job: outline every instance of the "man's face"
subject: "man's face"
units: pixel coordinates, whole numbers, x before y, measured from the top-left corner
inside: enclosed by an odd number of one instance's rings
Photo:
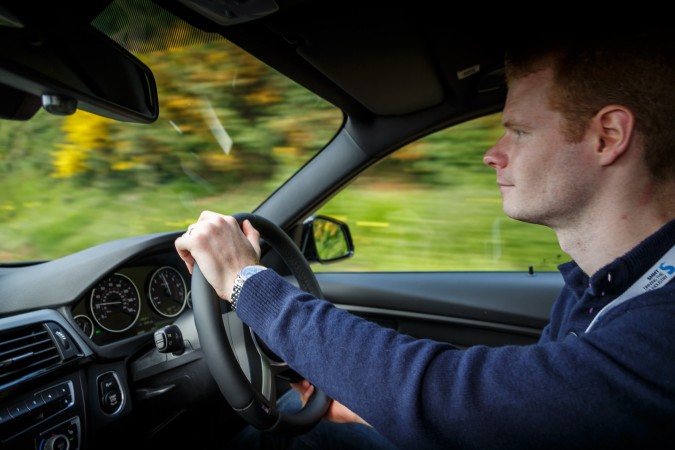
[[[497,181],[502,195],[504,212],[510,217],[518,220],[546,225],[555,228],[570,225],[569,220],[578,220],[581,206],[591,193],[592,180],[589,142],[585,139],[578,143],[571,143],[563,136],[563,116],[549,106],[548,93],[553,83],[552,70],[548,68],[513,81],[510,86],[502,118],[505,133],[484,157],[484,162],[496,169]]]

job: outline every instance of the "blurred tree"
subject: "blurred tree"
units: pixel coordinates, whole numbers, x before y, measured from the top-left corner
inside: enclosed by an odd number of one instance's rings
[[[63,122],[61,128],[64,132],[63,143],[56,143],[57,150],[52,152],[54,169],[51,175],[56,178],[68,178],[91,171],[89,161],[93,152],[104,152],[110,149],[109,136],[110,120],[96,115],[79,111],[75,114],[66,117]]]

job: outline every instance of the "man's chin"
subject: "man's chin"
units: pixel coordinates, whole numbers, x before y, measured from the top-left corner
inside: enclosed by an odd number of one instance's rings
[[[510,218],[514,220],[527,223],[541,225],[545,225],[542,220],[538,218],[534,214],[526,212],[521,209],[513,208],[509,208],[507,204],[503,204],[503,210],[506,215]]]

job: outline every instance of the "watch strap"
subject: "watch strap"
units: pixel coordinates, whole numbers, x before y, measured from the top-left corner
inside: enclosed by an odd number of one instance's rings
[[[231,296],[231,307],[233,311],[236,311],[237,305],[241,291],[246,280],[252,276],[266,269],[266,267],[259,265],[253,265],[242,268],[235,279]]]

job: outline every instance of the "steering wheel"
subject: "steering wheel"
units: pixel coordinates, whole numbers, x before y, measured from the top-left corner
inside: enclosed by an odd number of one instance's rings
[[[327,410],[330,400],[324,393],[317,389],[301,411],[292,413],[280,412],[276,404],[277,397],[275,377],[288,369],[287,364],[271,352],[259,339],[251,329],[240,320],[234,312],[220,313],[223,302],[195,263],[193,270],[191,292],[195,324],[208,367],[220,390],[233,409],[247,422],[259,430],[287,436],[302,434],[316,425]],[[322,299],[322,293],[317,280],[308,263],[296,245],[281,228],[263,217],[246,213],[233,214],[240,224],[247,219],[260,233],[262,239],[280,255],[298,281],[300,288]]]

